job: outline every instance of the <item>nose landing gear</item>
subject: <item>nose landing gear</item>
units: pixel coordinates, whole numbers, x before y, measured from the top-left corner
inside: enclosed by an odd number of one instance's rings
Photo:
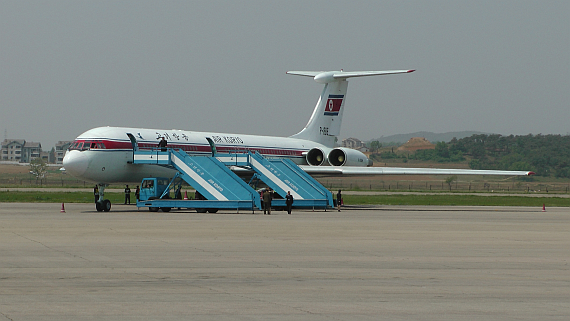
[[[98,184],[99,188],[99,200],[95,203],[96,205],[96,210],[99,212],[106,211],[104,212],[109,212],[111,208],[111,203],[108,199],[104,199],[104,191],[107,186],[106,184]]]

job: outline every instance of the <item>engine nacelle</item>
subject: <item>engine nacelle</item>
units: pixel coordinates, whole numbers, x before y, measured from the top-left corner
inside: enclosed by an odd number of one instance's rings
[[[328,155],[328,161],[331,166],[358,166],[365,167],[371,165],[369,160],[366,155],[359,151],[352,149],[339,147],[339,148],[332,149]]]
[[[324,150],[320,148],[312,148],[306,155],[306,160],[309,165],[314,166],[322,166],[320,165],[326,164],[327,155],[330,150],[331,149],[325,150]]]

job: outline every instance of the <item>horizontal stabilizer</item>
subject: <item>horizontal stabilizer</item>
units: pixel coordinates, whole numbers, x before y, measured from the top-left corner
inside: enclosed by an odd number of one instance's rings
[[[321,83],[328,83],[339,80],[345,80],[348,78],[359,77],[372,76],[393,74],[410,73],[416,70],[401,70],[379,71],[364,71],[346,72],[342,71],[288,71],[287,74],[302,76],[313,77],[316,82]]]
[[[325,72],[323,71],[287,71],[286,74],[295,75],[301,76],[314,77],[319,74]]]

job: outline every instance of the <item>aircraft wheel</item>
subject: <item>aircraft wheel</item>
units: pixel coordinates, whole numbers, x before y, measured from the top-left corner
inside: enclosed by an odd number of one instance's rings
[[[99,212],[103,211],[103,206],[101,202],[97,202],[95,203],[96,207],[96,210]]]
[[[171,208],[169,207],[164,207],[160,209],[164,212],[170,212]]]
[[[109,200],[105,199],[104,201],[103,199],[103,209],[105,212],[109,212],[111,208],[111,202]]]
[[[207,211],[210,213],[217,213],[218,209],[208,209]]]

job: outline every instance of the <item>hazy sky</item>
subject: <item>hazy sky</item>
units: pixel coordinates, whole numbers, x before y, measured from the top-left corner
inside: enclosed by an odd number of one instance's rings
[[[288,136],[301,130],[310,116],[323,86],[309,78],[286,75],[287,70],[370,70],[417,69],[412,74],[350,79],[340,138],[355,137],[365,140],[386,135],[423,131],[441,132],[471,130],[504,134],[566,134],[570,132],[570,1],[481,0],[473,1],[146,1],[52,1],[0,1],[0,128],[8,137],[40,142],[47,151],[59,140],[71,140],[88,129],[100,126],[123,126]]]

